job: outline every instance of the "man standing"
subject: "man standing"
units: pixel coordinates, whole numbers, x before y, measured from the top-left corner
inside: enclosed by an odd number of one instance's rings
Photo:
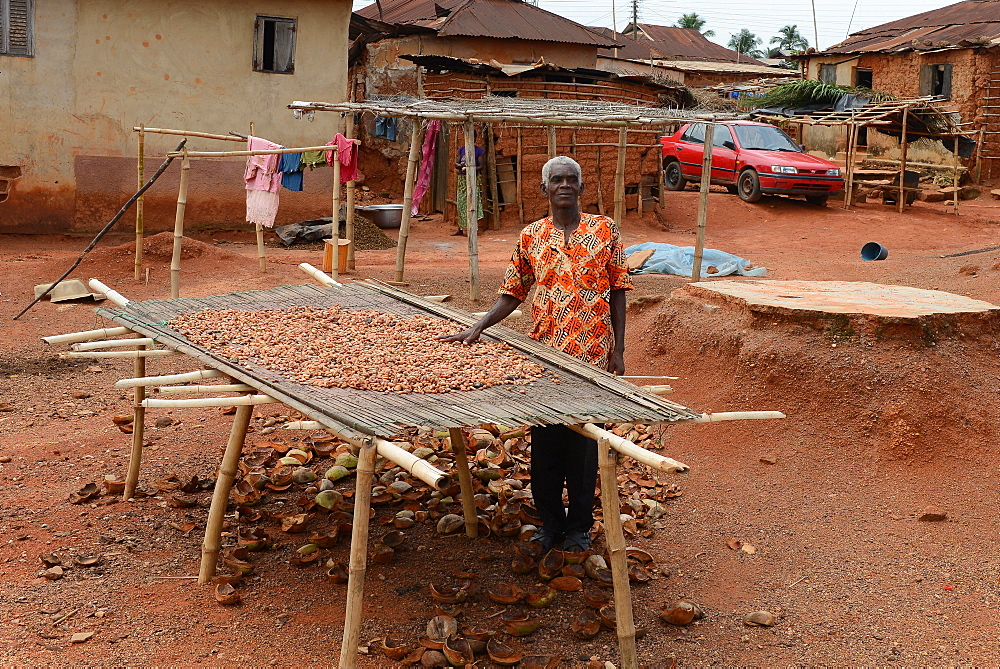
[[[548,161],[542,169],[541,193],[548,198],[551,215],[523,228],[495,305],[474,326],[464,332],[442,338],[448,341],[475,342],[484,330],[504,319],[523,301],[534,283],[539,284],[531,305],[533,327],[530,337],[615,374],[624,374],[625,291],[632,288],[617,225],[609,217],[580,213],[580,197],[584,190],[580,165],[568,156],[558,156]],[[536,507],[543,524],[532,540],[540,542],[545,552],[562,542],[565,550],[578,553],[590,548],[597,466],[597,443],[560,424],[531,428],[531,486]],[[562,495],[564,483],[568,494],[568,510],[563,508]]]

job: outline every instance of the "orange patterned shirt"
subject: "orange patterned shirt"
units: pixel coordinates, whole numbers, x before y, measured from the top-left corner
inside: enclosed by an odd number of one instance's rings
[[[612,219],[604,216],[582,213],[579,226],[570,234],[568,246],[564,241],[564,233],[555,227],[550,216],[530,224],[523,229],[499,291],[523,301],[534,283],[539,283],[530,307],[534,326],[529,336],[539,341],[604,369],[614,346],[614,335],[611,325],[609,295],[612,289],[633,289],[618,228]]]

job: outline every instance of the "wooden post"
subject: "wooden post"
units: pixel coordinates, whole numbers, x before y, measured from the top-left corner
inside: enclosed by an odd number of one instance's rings
[[[985,131],[985,127],[981,127],[978,136],[976,144],[976,149],[974,161],[974,178],[976,183],[979,183],[981,179],[981,150]]]
[[[356,182],[352,180],[346,183],[346,234],[349,241],[346,268],[351,271],[356,270],[355,259],[355,212]],[[355,133],[354,112],[348,114],[346,121],[345,136],[349,139],[355,139]],[[359,146],[355,144],[354,151],[360,150]],[[339,262],[339,249],[338,249],[337,261]]]
[[[639,175],[637,194],[637,212],[640,217],[642,216],[644,212],[642,188],[643,162],[644,155],[640,153],[639,163],[638,161],[637,171]]]
[[[486,178],[488,182],[488,193],[491,203],[491,222],[490,229],[495,230],[500,230],[500,209],[497,179],[496,158],[495,143],[493,137],[493,129],[491,123],[484,124],[486,135]]]
[[[340,668],[352,668],[356,666],[363,606],[363,594],[366,571],[366,559],[369,529],[369,520],[371,493],[375,465],[376,451],[374,441],[369,441],[360,449],[358,466],[356,472],[356,489],[354,501],[354,516],[350,550],[349,573],[344,630],[339,663]]]
[[[853,122],[848,124],[847,153],[847,162],[846,166],[847,174],[847,178],[844,209],[850,209],[854,195],[853,180],[853,173],[855,144],[857,135],[857,127]]]
[[[467,196],[466,200],[468,228],[467,228],[470,271],[470,300],[477,304],[479,300],[478,229],[477,205],[479,195],[478,190],[475,147],[474,125],[470,120],[464,123],[466,167],[465,172]]]
[[[133,438],[123,497],[125,501],[133,497],[138,482],[144,442],[144,428],[145,408],[142,403],[145,398],[145,386],[139,386],[133,387]],[[134,378],[143,378],[146,374],[145,356],[136,356],[134,363]],[[147,345],[137,346],[137,350],[144,350]]]
[[[336,146],[332,147],[333,153],[332,215],[331,219],[332,223],[332,244],[334,256],[331,272],[331,277],[336,281],[339,277],[339,249],[340,229],[339,222],[341,187],[340,179],[341,169],[341,164],[339,158],[339,153]]]
[[[606,539],[612,571],[617,634],[619,643],[620,660],[622,669],[636,669],[638,665],[635,644],[635,628],[632,612],[630,588],[626,560],[626,546],[622,529],[616,471],[616,453],[606,439],[599,439],[598,444],[598,451],[602,505]]]
[[[202,557],[198,581],[199,585],[208,583],[214,574],[218,559],[222,527],[231,487],[236,473],[253,410],[253,405],[244,405],[237,408],[228,443],[223,458],[215,486],[208,516],[202,550]]]
[[[625,168],[627,133],[627,129],[623,127],[619,129],[619,139],[617,157],[617,163],[615,179],[614,204],[614,218],[617,225],[621,227],[624,218],[625,210]]]
[[[135,204],[136,208],[135,248],[134,277],[137,282],[142,279],[141,273],[143,261],[143,239],[144,235],[143,222],[143,216],[144,194],[139,196]],[[145,128],[144,124],[140,124],[138,138],[137,177],[138,189],[141,190],[144,184],[144,156]]]
[[[257,247],[259,264],[259,268],[262,273],[266,272],[266,256],[264,244],[263,227],[259,222],[255,226]]]
[[[475,539],[478,535],[478,519],[475,501],[473,484],[469,465],[465,439],[461,428],[449,428],[449,433],[452,451],[455,457],[456,466],[461,490],[463,511],[467,536]]]
[[[172,258],[171,263],[171,298],[178,298],[180,285],[180,264],[184,222],[190,167],[190,160],[185,149],[183,153],[178,197],[176,208]]]
[[[556,138],[556,127],[550,124],[547,128],[548,156],[549,159],[556,157],[558,149]]]
[[[522,130],[518,126],[517,133],[517,145],[516,168],[516,188],[519,217],[519,222],[521,226],[525,226],[525,219],[522,184],[522,163],[523,159],[522,146]]]
[[[601,148],[599,145],[596,149],[596,177],[597,203],[599,214],[603,216],[606,215],[603,193],[603,182],[601,166]]]
[[[907,195],[905,188],[905,182],[906,164],[908,148],[907,125],[909,107],[904,107],[902,116],[901,141],[899,187],[898,206],[899,213],[903,213]]]
[[[957,216],[959,213],[959,173],[960,159],[958,147],[958,136],[956,135],[953,139],[953,187],[954,191],[953,196],[953,213]]]
[[[697,220],[697,234],[692,273],[692,280],[698,282],[701,278],[701,273],[706,231],[708,197],[711,177],[712,153],[715,123],[705,123],[705,132],[702,169]]]
[[[414,187],[416,178],[418,158],[420,153],[422,133],[422,126],[419,118],[414,117],[411,121],[412,126],[410,137],[410,144],[404,184],[403,207],[397,245],[395,272],[395,282],[402,282],[404,276],[406,248],[409,234]]]
[[[656,160],[658,176],[658,207],[661,211],[665,211],[665,194],[666,190],[665,177],[665,171],[663,167],[662,152],[661,145],[658,144],[654,146],[654,155],[656,156]]]

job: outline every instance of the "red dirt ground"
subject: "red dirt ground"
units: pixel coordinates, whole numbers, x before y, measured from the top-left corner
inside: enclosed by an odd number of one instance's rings
[[[638,276],[630,301],[627,373],[680,376],[671,399],[701,411],[782,410],[788,419],[667,427],[662,452],[691,466],[690,475],[665,478],[684,492],[668,502],[662,530],[630,542],[652,552],[663,574],[633,591],[636,618],[649,632],[638,644],[640,661],[701,665],[940,665],[1000,663],[998,540],[998,342],[995,330],[966,328],[885,338],[864,337],[840,323],[817,329],[810,320],[752,319],[734,310],[706,311],[700,303],[669,294],[688,282],[679,276]],[[93,504],[71,505],[66,497],[85,483],[124,473],[131,439],[112,425],[111,416],[130,413],[130,399],[111,384],[133,373],[130,361],[64,362],[38,337],[105,326],[86,303],[42,303],[16,322],[9,320],[31,299],[31,286],[59,275],[89,239],[7,236],[0,243],[0,312],[5,334],[0,349],[0,599],[0,661],[18,664],[335,664],[339,653],[345,588],[328,582],[321,567],[293,568],[287,561],[302,541],[269,528],[280,545],[259,557],[237,608],[217,605],[210,589],[194,585],[210,492],[198,492],[200,508],[172,508],[164,495],[120,503],[104,495]],[[875,203],[849,211],[772,198],[752,206],[719,192],[711,196],[707,245],[746,257],[778,279],[873,281],[949,291],[1000,305],[1000,267],[996,251],[945,259],[941,255],[995,246],[1000,228],[1000,202],[967,202],[957,217],[942,205],[919,203],[903,215]],[[473,570],[481,580],[509,577],[510,540],[439,537],[419,524],[409,538],[410,550],[388,566],[369,566],[363,642],[388,634],[414,642],[433,613],[426,583],[447,582],[456,568]],[[181,294],[196,296],[306,282],[295,265],[320,261],[320,251],[269,248],[269,271],[258,273],[251,235],[205,232],[185,250]],[[167,414],[177,422],[149,430],[142,480],[214,475],[231,420],[212,409],[150,410],[149,423]],[[456,305],[468,309],[465,244],[436,219],[414,223],[407,274],[411,290],[423,294],[452,293]],[[148,240],[149,285],[132,280],[132,252],[125,237],[107,238],[73,276],[96,276],[134,300],[169,296],[169,241],[166,235]],[[546,614],[546,627],[521,643],[526,652],[560,654],[564,665],[582,665],[592,657],[617,663],[614,633],[605,630],[591,642],[574,640],[567,623],[582,605],[568,595]],[[666,231],[652,220],[628,220],[622,231],[627,244],[648,241],[693,244],[697,193],[671,193]],[[479,237],[485,309],[501,276],[517,231],[508,228]],[[67,561],[84,552],[102,555],[100,567],[69,569],[61,580],[40,579],[40,556],[55,551]],[[682,597],[699,602],[707,617],[687,627],[669,627],[656,618],[659,606]],[[358,252],[358,276],[391,279],[395,250]],[[464,620],[490,626],[501,607],[477,595]],[[861,262],[858,249],[874,239],[890,249],[886,262]],[[774,628],[746,627],[742,616],[762,608],[779,617]],[[193,369],[191,363],[172,358],[149,362],[150,374]],[[282,412],[267,406],[257,413],[248,442],[267,441],[262,420]],[[916,520],[927,505],[948,513],[945,523]],[[372,666],[389,664],[373,646],[360,662]],[[727,547],[733,539],[753,545],[753,555]],[[78,632],[94,632],[83,644],[69,641]],[[345,543],[331,552],[346,561]],[[173,526],[196,525],[186,535]]]

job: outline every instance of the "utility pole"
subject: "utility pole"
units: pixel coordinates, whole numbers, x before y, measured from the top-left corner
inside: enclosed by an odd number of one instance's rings
[[[634,40],[637,36],[638,32],[638,8],[639,0],[632,0],[632,36]]]

